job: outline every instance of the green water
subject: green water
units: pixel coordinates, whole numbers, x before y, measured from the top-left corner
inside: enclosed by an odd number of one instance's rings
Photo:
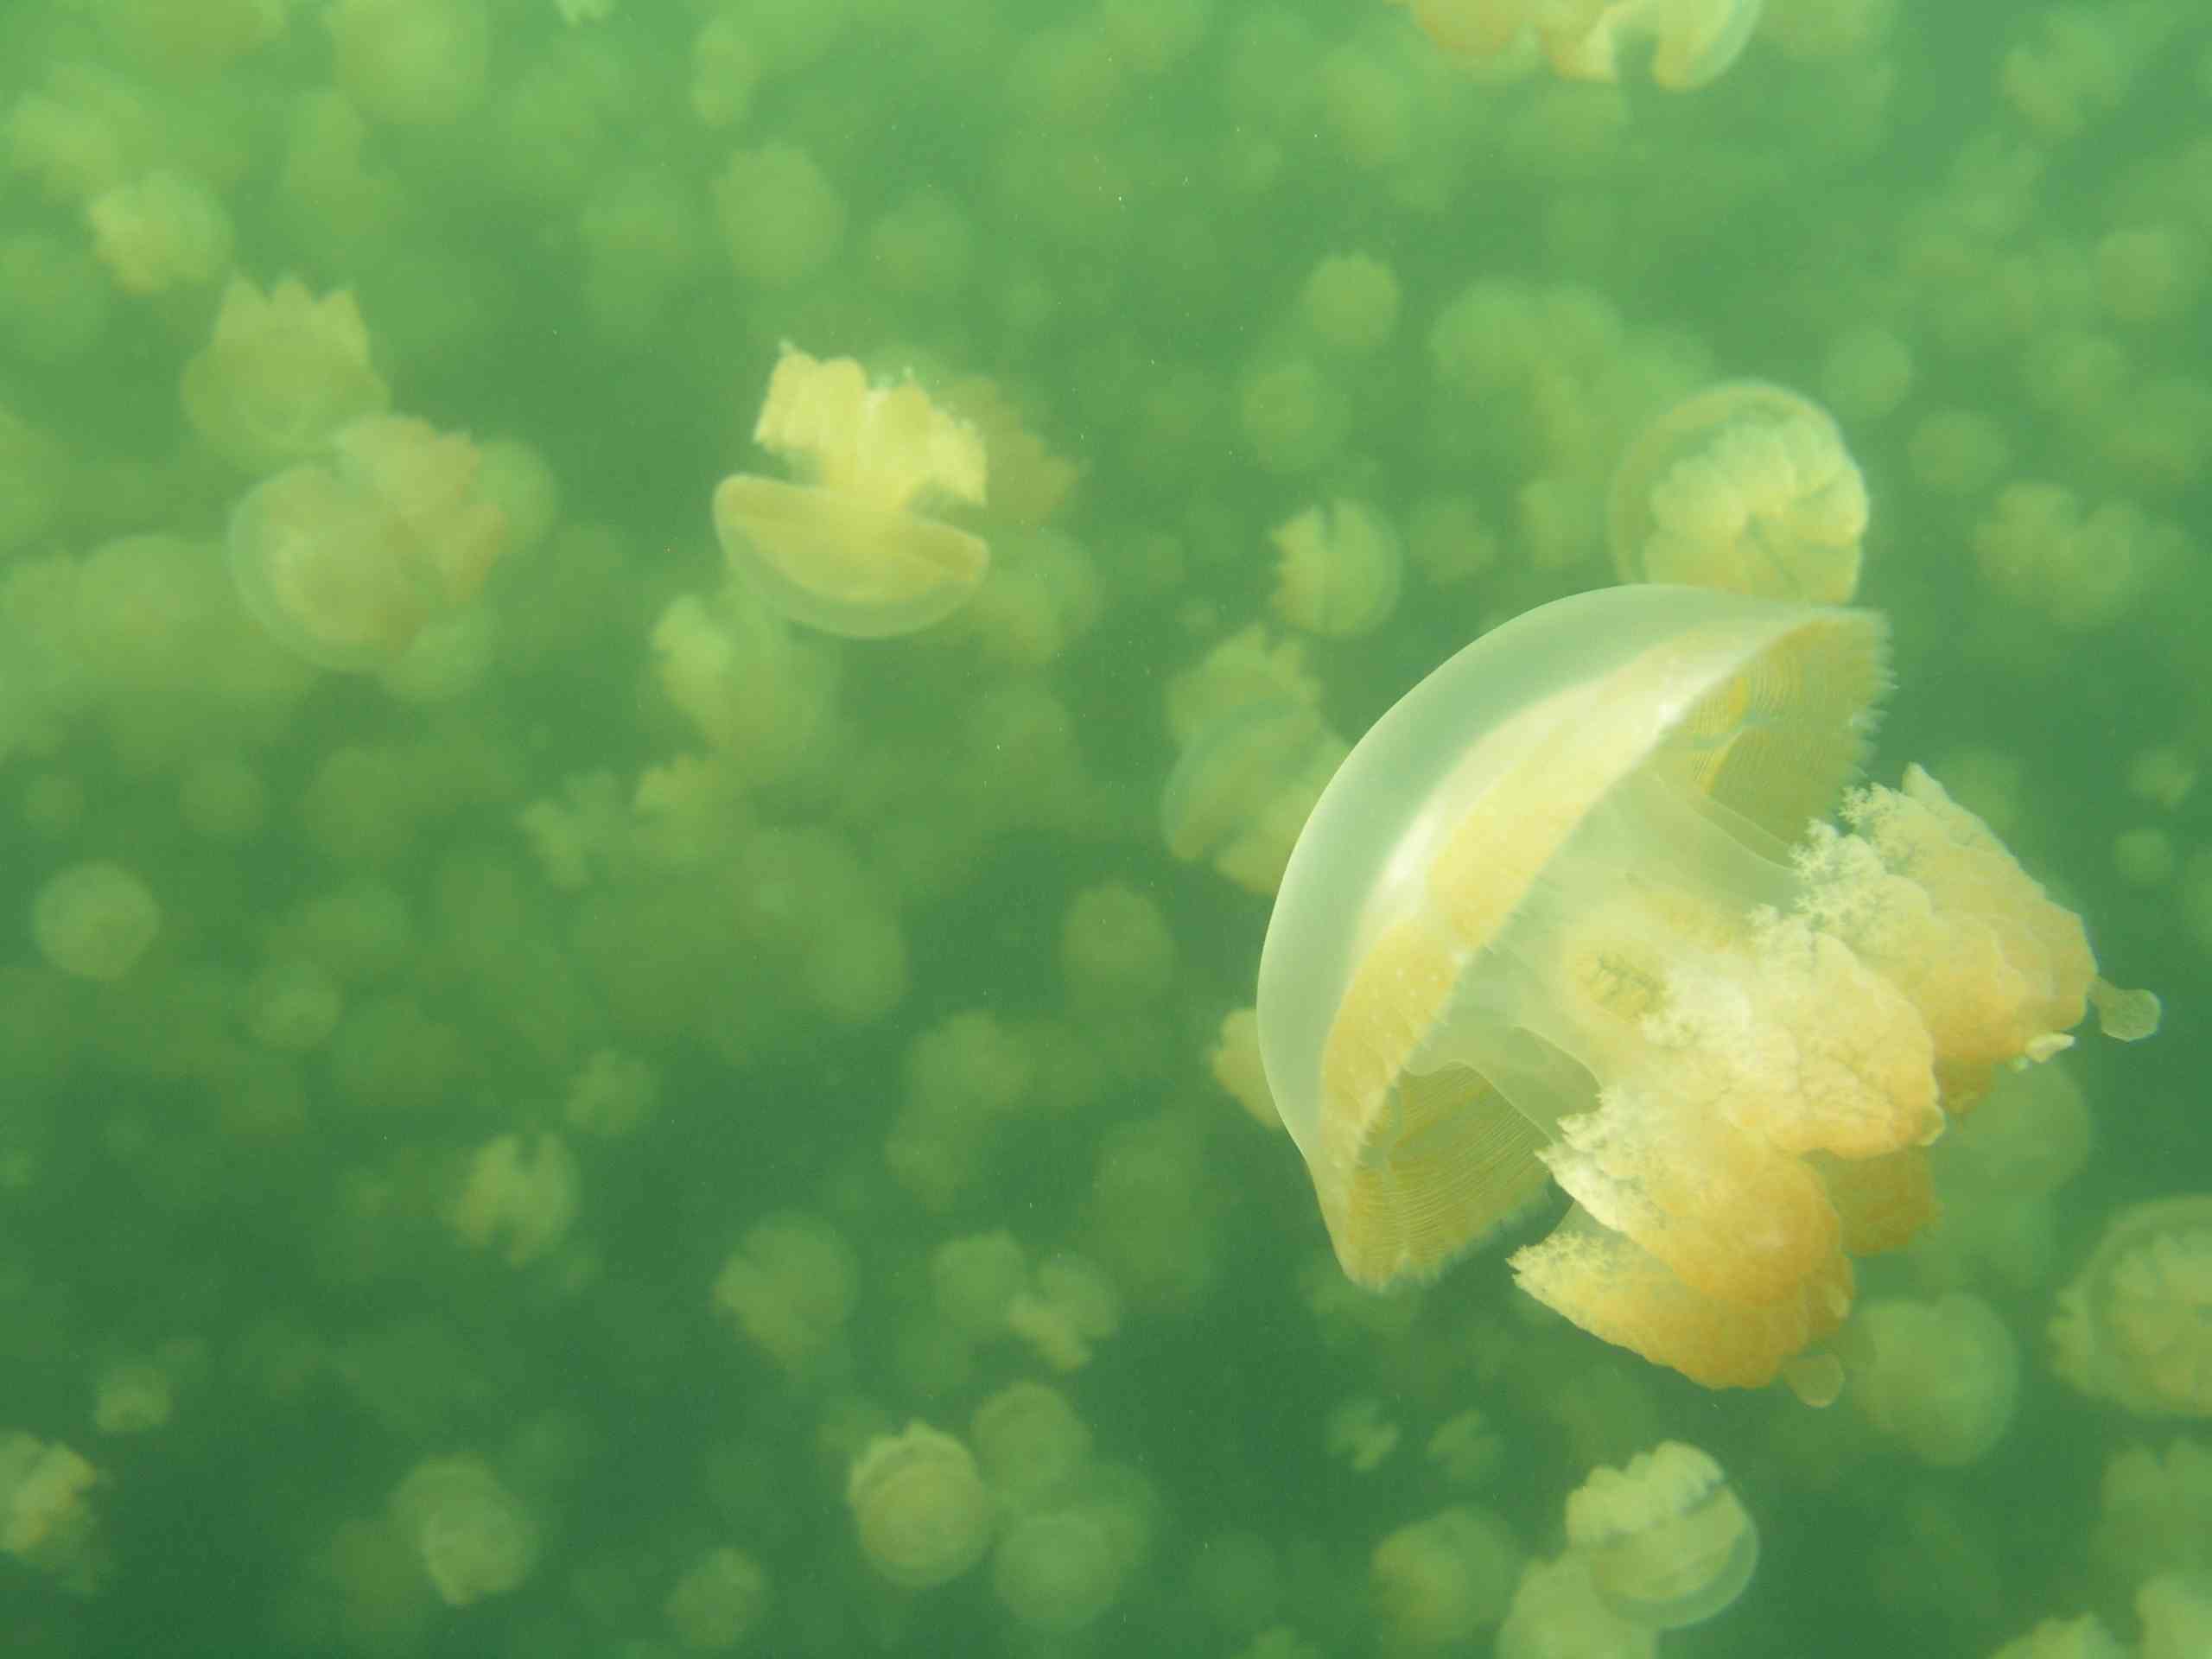
[[[1532,58],[1470,73],[1380,4],[625,0],[572,21],[548,0],[22,0],[0,10],[0,1475],[44,1454],[58,1509],[1,1489],[0,1649],[12,1654],[584,1655],[958,1653],[1488,1654],[1517,1559],[1560,1554],[1564,1501],[1592,1469],[1672,1438],[1713,1453],[1761,1529],[1759,1570],[1728,1612],[1659,1641],[1667,1656],[1988,1655],[2044,1618],[2095,1611],[2133,1650],[2142,1580],[2212,1562],[2212,1492],[2100,1522],[2107,1462],[2188,1435],[2060,1381],[2045,1334],[2057,1293],[2125,1207],[2212,1185],[2199,1080],[2212,859],[2205,815],[2212,365],[2212,34],[2193,4],[1773,0],[1740,60],[1700,91],[1563,81]],[[1872,501],[1859,599],[1891,618],[1894,679],[1868,771],[1927,763],[2088,924],[2106,973],[2166,999],[2157,1039],[2064,1055],[2094,1139],[2053,1189],[2005,1207],[1955,1160],[1952,1222],[1859,1270],[1862,1297],[1979,1296],[2018,1345],[2018,1411],[1986,1457],[1932,1466],[1843,1402],[1704,1389],[1545,1315],[1490,1249],[1421,1290],[1372,1298],[1342,1280],[1294,1147],[1240,1109],[1207,1065],[1223,1016],[1250,1003],[1268,897],[1166,847],[1160,809],[1205,653],[1274,612],[1274,528],[1316,503],[1364,502],[1408,550],[1395,608],[1356,638],[1307,638],[1293,682],[1344,741],[1486,626],[1606,582],[1605,480],[1639,429],[1700,385],[1745,378],[1798,388],[1834,415]],[[725,474],[779,470],[747,440],[780,345],[918,382],[991,435],[990,577],[965,609],[912,638],[855,641],[786,628],[726,579],[709,499]],[[355,667],[308,663],[240,600],[226,540],[238,501],[289,467],[332,468],[330,419],[253,443],[181,395],[233,279],[354,296],[368,358],[284,359],[220,405],[324,384],[490,448],[457,499],[505,513],[482,588],[418,559],[452,529],[398,524],[399,588],[340,591],[335,613],[378,619]],[[917,1421],[982,1447],[977,1409],[1022,1382],[1057,1388],[1089,1438],[1057,1482],[987,1456],[979,1531],[945,1584],[902,1588],[864,1559],[847,1484],[868,1446]],[[158,906],[159,929],[118,978],[66,973],[34,937],[35,895],[87,861],[130,871]],[[1455,1505],[1489,1538],[1427,1649],[1376,1546]],[[1355,254],[1357,298],[1313,299],[1317,268]],[[491,1494],[457,1542],[432,1489]],[[1013,1264],[965,1302],[949,1286],[977,1260]],[[350,513],[413,507],[353,479]],[[670,607],[708,646],[678,669]]]

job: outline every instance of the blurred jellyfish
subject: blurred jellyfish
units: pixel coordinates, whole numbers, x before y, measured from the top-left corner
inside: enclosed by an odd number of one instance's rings
[[[1654,84],[1671,91],[1694,91],[1720,77],[1745,49],[1758,21],[1764,0],[1570,0],[1552,9],[1562,20],[1541,25],[1554,70],[1571,79],[1612,81],[1620,79],[1624,41],[1649,48],[1649,73]]]
[[[1832,1397],[1835,1376],[1784,1367],[1841,1324],[1853,1294],[1847,1255],[1901,1244],[1934,1216],[1921,1149],[1981,1095],[1997,1065],[2050,1058],[2083,1015],[2095,967],[2079,918],[2050,901],[1991,833],[1923,772],[1845,797],[1847,831],[1816,821],[1858,760],[1869,706],[1885,680],[1878,619],[1688,588],[1627,586],[1555,602],[1484,636],[1399,702],[1335,772],[1291,856],[1262,955],[1257,1014],[1270,1091],[1306,1160],[1341,1265],[1368,1287],[1435,1273],[1557,1180],[1578,1203],[1550,1237],[1513,1258],[1522,1287],[1586,1329],[1711,1386],[1757,1386],[1785,1374],[1813,1397]]]
[[[1499,1622],[1509,1605],[1525,1555],[1506,1522],[1487,1510],[1459,1505],[1394,1531],[1376,1544],[1369,1559],[1369,1594],[1389,1647],[1399,1651],[1432,1651],[1463,1646],[1480,1628]]]
[[[714,492],[715,525],[730,565],[784,616],[825,632],[857,639],[912,633],[942,620],[972,597],[988,568],[988,550],[981,538],[928,515],[939,503],[980,505],[985,498],[988,457],[975,429],[937,408],[911,377],[888,388],[870,386],[861,365],[851,359],[818,360],[786,346],[773,372],[754,433],[754,441],[800,474],[797,483],[742,473],[726,477]]]
[[[1662,415],[1636,439],[1617,467],[1608,490],[1608,539],[1617,571],[1624,581],[1679,582],[1766,597],[1825,603],[1847,602],[1856,591],[1869,507],[1864,481],[1834,422],[1819,406],[1782,387],[1749,381],[1729,383],[1699,393]]]
[[[94,1587],[102,1561],[99,1525],[89,1498],[102,1478],[93,1465],[75,1451],[61,1444],[43,1442],[22,1430],[0,1431],[0,1551],[34,1570],[54,1576],[73,1592],[87,1593]]]
[[[824,1222],[804,1214],[785,1213],[769,1217],[747,1231],[741,1249],[728,1259],[714,1287],[714,1301],[734,1318],[743,1333],[787,1371],[798,1372],[838,1340],[858,1294],[858,1263],[849,1244]]]
[[[520,1502],[481,1459],[465,1456],[426,1461],[410,1471],[394,1491],[389,1507],[402,1535],[407,1539],[442,1600],[460,1608],[513,1590],[529,1575],[537,1554],[537,1529]]]
[[[246,609],[277,642],[309,662],[341,671],[387,667],[397,662],[429,625],[474,597],[506,546],[507,528],[503,511],[477,489],[479,451],[465,436],[440,434],[419,420],[380,416],[353,423],[335,435],[330,461],[297,466],[261,482],[239,502],[230,522],[228,548],[233,577]]]
[[[367,332],[352,293],[342,289],[315,299],[296,278],[281,280],[265,293],[246,278],[233,276],[225,292],[210,340],[185,366],[180,387],[184,414],[192,429],[225,459],[257,475],[318,455],[337,431],[357,419],[384,414],[389,405],[389,391],[372,365]]]
[[[161,906],[145,882],[132,872],[111,861],[96,861],[74,865],[51,876],[39,887],[32,906],[31,931],[41,956],[56,970],[80,978],[107,982],[123,978],[138,963],[160,931]]]
[[[2145,1416],[2212,1417],[2212,1197],[2186,1196],[2138,1205],[2115,1216],[2084,1268],[2061,1294],[2050,1332],[2056,1370],[2077,1389]]]
[[[767,1573],[753,1558],[735,1548],[721,1547],[709,1550],[686,1569],[671,1590],[663,1607],[667,1624],[681,1645],[692,1651],[710,1652],[734,1647],[760,1622],[772,1595]]]
[[[1299,701],[1258,701],[1230,709],[1192,736],[1167,780],[1160,805],[1162,832],[1171,855],[1187,861],[1205,860],[1235,883],[1257,893],[1274,893],[1307,816],[1347,750],[1314,709]]]
[[[1504,57],[1533,41],[1539,43],[1555,73],[1568,79],[1615,82],[1621,78],[1623,59],[1638,47],[1649,51],[1649,76],[1656,85],[1671,91],[1695,91],[1724,73],[1747,45],[1760,15],[1763,0],[1408,0],[1417,24],[1441,50],[1475,61]]]
[[[846,1492],[863,1557],[879,1575],[900,1588],[920,1591],[950,1582],[976,1567],[989,1547],[993,1529],[992,1502],[970,1452],[959,1440],[917,1421],[899,1435],[878,1437],[869,1443],[850,1469]]]
[[[1627,1621],[1614,1611],[1592,1585],[1587,1560],[1572,1550],[1554,1562],[1531,1562],[1519,1580],[1496,1643],[1496,1659],[1653,1659],[1658,1651],[1657,1633],[1652,1627]]]
[[[1079,1503],[1034,1510],[1012,1519],[994,1552],[991,1573],[993,1589],[1001,1605],[1023,1630],[1050,1637],[1069,1637],[1096,1623],[1117,1600],[1133,1562],[1126,1557],[1113,1517],[1097,1507]]]
[[[1269,535],[1280,555],[1273,604],[1275,613],[1287,626],[1326,637],[1343,638],[1367,635],[1389,618],[1399,596],[1402,556],[1398,538],[1376,510],[1355,500],[1338,499],[1325,507],[1312,507],[1274,529]]]
[[[1849,1346],[1849,1395],[1875,1428],[1901,1443],[1921,1461],[1942,1468],[1976,1462],[1993,1447],[2011,1424],[2019,1389],[2018,1346],[1995,1311],[1978,1297],[1955,1293],[1926,1304],[1896,1298],[1868,1303],[1854,1319]]]
[[[1678,1629],[1712,1618],[1734,1603],[1754,1575],[1758,1554],[1758,1529],[1715,1460],[1698,1448],[1670,1440],[1632,1459],[1622,1469],[1598,1468],[1567,1502],[1567,1529],[1570,1549],[1583,1559],[1592,1585],[1611,1609],[1624,1620],[1656,1629]]]

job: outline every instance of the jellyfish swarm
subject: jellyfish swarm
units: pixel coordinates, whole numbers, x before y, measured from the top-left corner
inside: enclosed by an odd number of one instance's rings
[[[1513,1257],[1521,1286],[1586,1329],[1711,1386],[1759,1386],[1783,1372],[1808,1396],[1834,1396],[1837,1362],[1789,1363],[1840,1325],[1854,1294],[1849,1255],[1900,1245],[1934,1214],[1923,1147],[1980,1094],[1995,1066],[2056,1053],[2082,1014],[2095,968],[2078,918],[2047,899],[1986,828],[1915,767],[1900,790],[1856,790],[1843,801],[1844,830],[1819,821],[1859,763],[1870,708],[1885,684],[1885,628],[1877,616],[1687,588],[1633,585],[1557,601],[1517,619],[1465,650],[1398,702],[1359,743],[1324,791],[1290,858],[1263,950],[1257,997],[1260,1039],[1270,1090],[1306,1161],[1340,1263],[1362,1285],[1432,1275],[1558,1181],[1576,1203],[1551,1236]]]
[[[872,387],[856,360],[818,360],[786,346],[773,372],[754,433],[755,442],[801,472],[799,483],[741,473],[723,479],[712,499],[715,530],[732,569],[773,608],[791,620],[833,634],[875,639],[918,632],[951,613],[974,595],[989,565],[983,540],[925,513],[938,501],[980,506],[986,493],[987,459],[983,442],[972,428],[937,409],[911,377],[893,388]]]
[[[281,645],[312,663],[334,669],[367,670],[396,663],[429,624],[453,612],[476,594],[510,540],[504,511],[478,491],[480,452],[466,436],[441,434],[419,419],[379,416],[351,423],[333,437],[328,460],[294,467],[257,484],[233,510],[227,547],[235,585],[249,613]]]

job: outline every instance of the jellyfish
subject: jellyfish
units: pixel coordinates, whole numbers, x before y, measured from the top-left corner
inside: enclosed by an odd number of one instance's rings
[[[929,515],[940,505],[982,505],[988,480],[985,445],[973,428],[938,409],[911,377],[891,387],[873,387],[853,359],[819,360],[786,346],[772,376],[753,439],[802,474],[798,483],[741,473],[722,479],[712,499],[715,530],[732,568],[782,615],[823,632],[857,639],[911,634],[945,618],[972,598],[988,567],[988,547],[979,537]]]
[[[1928,1303],[1887,1298],[1860,1309],[1852,1330],[1851,1398],[1872,1424],[1926,1464],[1939,1467],[1961,1466],[1977,1461],[1994,1446],[2010,1426],[2018,1398],[2020,1366],[2018,1345],[1996,1311],[1978,1297],[1955,1292]]]
[[[1305,1159],[1340,1265],[1368,1287],[1433,1276],[1559,1184],[1575,1203],[1551,1235],[1512,1259],[1520,1286],[1585,1329],[1710,1386],[1758,1386],[1785,1375],[1810,1398],[1833,1397],[1838,1367],[1792,1364],[1842,1325],[1854,1292],[1849,1256],[1903,1244],[1934,1216],[1924,1147],[1977,1098],[1997,1065],[2048,1058],[2084,1014],[2095,965],[2079,918],[2049,899],[1987,830],[1915,767],[1900,790],[1857,789],[1843,798],[1844,828],[1819,822],[1859,760],[1871,706],[1885,683],[1884,624],[1875,615],[1688,588],[1630,585],[1543,606],[1475,642],[1407,696],[1361,741],[1325,789],[1288,861],[1262,954],[1257,1023],[1269,1090]]]
[[[1709,84],[1729,68],[1748,43],[1760,16],[1764,0],[1581,0],[1579,6],[1571,1],[1558,10],[1563,20],[1540,26],[1554,72],[1568,79],[1618,81],[1624,39],[1648,41],[1652,83],[1670,91],[1692,91]]]
[[[1286,625],[1315,634],[1343,639],[1370,633],[1389,619],[1399,598],[1402,556],[1398,539],[1378,513],[1361,502],[1340,498],[1324,507],[1310,507],[1269,532],[1280,556],[1273,608]]]
[[[1592,1588],[1614,1613],[1630,1624],[1665,1630],[1701,1623],[1733,1605],[1751,1579],[1759,1554],[1757,1527],[1717,1462],[1700,1448],[1669,1440],[1633,1458],[1622,1469],[1598,1468],[1567,1501],[1567,1533],[1571,1550],[1583,1560]]]
[[[1408,0],[1417,25],[1439,48],[1459,58],[1479,60],[1501,57],[1531,37],[1539,42],[1554,71],[1563,78],[1610,82],[1619,80],[1624,38],[1648,44],[1649,77],[1656,85],[1670,91],[1693,91],[1719,78],[1746,47],[1761,13],[1763,0]]]
[[[161,928],[161,905],[145,882],[133,872],[110,861],[89,861],[60,870],[41,884],[32,903],[31,931],[41,957],[58,970],[80,979],[112,982],[128,975],[151,945]]]
[[[1857,588],[1869,505],[1863,479],[1833,419],[1810,400],[1779,386],[1746,380],[1718,385],[1694,395],[1662,415],[1635,440],[1616,469],[1608,491],[1608,542],[1622,580],[1686,583],[1758,595],[1823,603],[1846,603]]]
[[[930,1589],[960,1577],[978,1564],[990,1544],[993,1528],[992,1502],[970,1452],[958,1440],[917,1421],[896,1436],[880,1436],[868,1444],[850,1470],[847,1494],[862,1554],[874,1571],[894,1586],[911,1590]]]
[[[1481,1627],[1498,1623],[1507,1611],[1525,1558],[1517,1541],[1503,1519],[1484,1509],[1462,1504],[1398,1529],[1376,1543],[1370,1557],[1368,1592],[1393,1649],[1425,1651],[1464,1647]]]
[[[2061,1294],[2050,1332],[2056,1370],[2076,1389],[2143,1416],[2212,1417],[2212,1197],[2192,1195],[2139,1204],[2116,1215],[2082,1272]]]
[[[353,422],[335,435],[329,460],[296,466],[263,480],[238,504],[229,525],[228,550],[233,579],[247,610],[276,641],[309,662],[341,671],[388,667],[398,661],[431,624],[450,616],[477,594],[508,543],[505,512],[478,489],[479,450],[466,436],[437,433],[424,422],[390,416]]]

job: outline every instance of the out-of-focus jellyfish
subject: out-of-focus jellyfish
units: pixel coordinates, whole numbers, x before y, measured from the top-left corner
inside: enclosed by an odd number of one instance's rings
[[[1508,1608],[1526,1555],[1504,1520],[1478,1507],[1456,1506],[1391,1532],[1375,1546],[1369,1563],[1369,1594],[1390,1649],[1415,1652],[1461,1648],[1483,1627],[1499,1622]]]
[[[577,1212],[578,1162],[558,1135],[543,1133],[526,1146],[522,1135],[511,1133],[496,1138],[474,1152],[448,1211],[448,1222],[463,1242],[478,1249],[498,1247],[508,1265],[519,1268],[543,1256],[560,1242]]]
[[[1613,82],[1620,79],[1625,41],[1648,49],[1649,79],[1669,91],[1691,91],[1708,84],[1730,67],[1751,38],[1764,0],[1408,0],[1415,22],[1440,49],[1462,59],[1479,60],[1500,57],[1532,38],[1540,43],[1555,73],[1571,79]]]
[[[1990,1659],[2129,1659],[2129,1650],[2120,1643],[2094,1614],[2085,1614],[2073,1620],[2048,1619],[1997,1650]]]
[[[1845,603],[1856,593],[1869,505],[1863,479],[1832,418],[1810,401],[1778,385],[1747,381],[1729,383],[1697,393],[1662,416],[1635,439],[1615,471],[1608,493],[1608,541],[1617,571],[1624,581],[1684,583],[1761,596],[1820,603]]]
[[[227,545],[233,577],[245,606],[271,637],[300,657],[324,667],[358,671],[395,664],[429,626],[474,597],[507,545],[505,513],[477,490],[478,450],[464,435],[439,434],[423,421],[379,416],[353,423],[334,435],[330,461],[299,465],[262,481],[240,501],[232,516]]]
[[[1402,556],[1398,538],[1380,515],[1364,504],[1340,498],[1324,507],[1312,507],[1273,530],[1269,536],[1280,556],[1273,604],[1276,615],[1288,626],[1326,637],[1356,637],[1370,632],[1390,617],[1400,594]]]
[[[402,1535],[407,1539],[442,1601],[460,1608],[513,1590],[528,1576],[537,1558],[537,1529],[526,1510],[486,1464],[474,1456],[428,1460],[410,1471],[392,1494],[389,1510]]]
[[[733,569],[779,613],[806,626],[850,638],[877,638],[914,632],[944,618],[972,597],[988,568],[988,549],[980,537],[929,515],[940,505],[981,505],[986,496],[988,456],[975,429],[940,410],[911,377],[891,387],[871,387],[861,365],[852,359],[818,360],[786,346],[772,376],[753,439],[801,475],[796,483],[743,473],[723,479],[714,493],[716,532]]]
[[[879,1437],[869,1443],[850,1469],[847,1493],[862,1554],[874,1571],[894,1586],[911,1590],[928,1589],[950,1581],[975,1567],[990,1544],[993,1529],[992,1502],[970,1452],[958,1440],[917,1421],[899,1435]]]
[[[1934,1214],[1923,1147],[1985,1090],[1993,1067],[2059,1052],[2084,1012],[2095,967],[2078,918],[2049,900],[1989,831],[1916,767],[1898,791],[1870,787],[1845,798],[1846,831],[1817,821],[1855,766],[1885,670],[1879,618],[1696,588],[1631,585],[1554,602],[1484,636],[1411,691],[1361,741],[1322,794],[1289,861],[1262,952],[1257,999],[1269,1091],[1305,1157],[1342,1268],[1366,1287],[1433,1274],[1558,1180],[1577,1204],[1551,1236],[1513,1258],[1521,1287],[1585,1328],[1711,1386],[1759,1386],[1842,1323],[1853,1294],[1847,1255],[1902,1244]],[[1808,1397],[1832,1397],[1840,1376],[1832,1357],[1787,1373]]]
[[[1758,1529],[1716,1461],[1701,1449],[1670,1440],[1633,1458],[1621,1469],[1598,1468],[1567,1500],[1565,1522],[1570,1549],[1583,1559],[1593,1589],[1616,1614],[1630,1623],[1655,1629],[1676,1629],[1707,1620],[1733,1604],[1749,1583],[1758,1565]]]
[[[2212,1197],[2196,1195],[2139,1204],[2115,1216],[2086,1266],[2060,1296],[2050,1331],[2056,1369],[2075,1388],[2141,1415],[2212,1417]]]
[[[1170,853],[1181,861],[1205,860],[1232,881],[1258,893],[1274,892],[1307,815],[1347,750],[1315,709],[1301,702],[1269,698],[1227,709],[1200,729],[1186,745],[1163,791],[1160,810],[1163,835]]]
[[[1592,1583],[1587,1561],[1580,1553],[1571,1551],[1554,1560],[1531,1562],[1520,1579],[1496,1643],[1496,1659],[1653,1659],[1659,1650],[1656,1630],[1624,1619],[1611,1608]]]
[[[1868,1303],[1855,1316],[1848,1341],[1849,1397],[1876,1428],[1900,1443],[1923,1463],[1940,1467],[1961,1466],[1977,1461],[1993,1447],[2011,1424],[2018,1397],[2020,1364],[2018,1344],[1997,1313],[1978,1297],[1955,1292],[1929,1303],[1892,1298]]]
[[[666,1597],[663,1610],[669,1627],[683,1647],[692,1651],[717,1651],[735,1647],[763,1617],[772,1597],[766,1571],[753,1558],[740,1549],[726,1546],[710,1549],[683,1572]]]
[[[798,1373],[838,1341],[858,1295],[858,1264],[849,1244],[825,1223],[805,1214],[783,1213],[765,1219],[748,1230],[741,1249],[728,1260],[713,1288],[714,1302],[731,1315],[742,1332],[788,1372]]]
[[[1749,42],[1761,12],[1764,0],[1569,0],[1549,9],[1560,20],[1539,25],[1554,71],[1569,79],[1614,81],[1620,79],[1624,42],[1649,48],[1649,78],[1657,86],[1671,91],[1691,91],[1709,84],[1731,67]]]
[[[2143,1627],[2142,1659],[2197,1659],[2212,1649],[2212,1575],[2193,1572],[2159,1574],[2139,1586],[2135,1604]]]
[[[994,1553],[991,1573],[994,1592],[1001,1605],[1023,1630],[1047,1637],[1070,1637],[1096,1624],[1118,1599],[1133,1562],[1128,1554],[1115,1516],[1100,1504],[1077,1502],[1036,1510],[1011,1519]]]
[[[54,1575],[73,1592],[87,1594],[97,1582],[104,1555],[90,1494],[102,1478],[93,1465],[65,1444],[43,1442],[21,1429],[0,1433],[0,1551],[36,1571]]]
[[[161,926],[161,906],[146,883],[132,872],[109,861],[94,861],[74,865],[51,876],[41,886],[32,903],[31,931],[41,955],[54,969],[79,978],[111,982],[127,976],[153,942]]]
[[[180,385],[183,411],[194,431],[226,460],[256,474],[318,455],[338,430],[356,420],[386,412],[389,391],[372,365],[367,330],[350,289],[314,298],[298,279],[284,278],[265,293],[246,278],[233,276],[225,291],[210,340],[185,366]]]

